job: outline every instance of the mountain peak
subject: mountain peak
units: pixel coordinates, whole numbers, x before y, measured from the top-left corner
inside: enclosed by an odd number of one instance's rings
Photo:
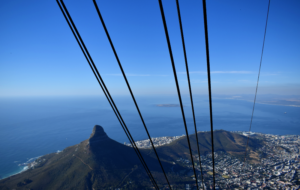
[[[89,139],[89,143],[92,144],[97,142],[98,144],[98,142],[108,140],[109,138],[102,127],[99,125],[95,125],[93,129],[93,131]]]

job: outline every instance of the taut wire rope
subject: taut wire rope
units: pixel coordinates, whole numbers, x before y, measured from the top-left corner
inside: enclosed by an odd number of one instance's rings
[[[259,69],[257,81],[255,94],[253,106],[251,118],[249,130],[249,133],[247,139],[247,143],[245,153],[244,162],[246,163],[247,152],[249,140],[250,133],[252,125],[253,118],[255,107],[256,100],[258,88],[259,81],[261,68],[263,56],[265,41],[267,28],[268,20],[270,5],[270,0],[268,2],[268,7],[266,20],[265,27],[263,42],[261,55]]]
[[[213,189],[215,189],[215,171],[214,152],[214,147],[213,128],[213,122],[212,107],[211,88],[210,62],[209,47],[208,34],[207,17],[206,4],[206,0],[202,0],[203,6],[203,14],[204,22],[205,40],[206,52],[207,68],[208,86],[209,103],[210,117],[211,135],[211,141],[212,155],[213,173]]]
[[[156,189],[159,189],[156,182],[153,177],[147,165],[140,152],[133,139],[131,135],[114,102],[108,90],[105,85],[105,84],[94,63],[82,39],[73,21],[63,1],[64,0],[57,0],[57,2],[69,26],[75,38],[92,70],[98,82],[104,93],[110,104],[120,123],[132,146],[135,151],[151,181]]]
[[[197,189],[199,189],[197,180],[196,179],[197,177],[194,165],[193,157],[190,144],[189,135],[188,133],[186,121],[181,96],[180,90],[177,77],[175,65],[173,55],[170,41],[168,31],[165,17],[163,8],[162,1],[160,0],[158,0],[159,2],[160,9],[165,33],[168,46],[169,53],[173,70],[177,91],[178,96],[180,104],[181,110],[182,115],[185,129],[187,139],[189,147],[190,157],[191,155],[191,161],[193,166],[193,170],[195,177]]]
[[[96,0],[93,0],[94,4],[101,22],[106,34],[110,44],[115,56],[121,71],[128,88],[129,91],[133,100],[140,117],[146,132],[151,144],[156,156],[163,173],[164,173],[164,177],[165,177],[170,189],[172,189],[168,179],[161,162],[157,152],[150,135],[144,120],[133,93],[124,71],[121,63],[114,46],[108,31],[102,16],[100,12],[99,8],[96,2]]]
[[[186,68],[188,82],[190,98],[191,102],[192,111],[193,115],[193,119],[195,131],[197,147],[199,160],[200,168],[201,172],[202,184],[204,190],[204,184],[203,173],[201,159],[200,155],[200,151],[198,139],[197,130],[196,122],[194,108],[193,100],[192,91],[190,80],[188,64],[186,51],[185,44],[183,29],[182,24],[180,11],[179,0],[176,0],[177,9],[179,22],[180,26],[181,36],[183,48],[184,55]],[[197,178],[196,176],[196,179],[198,182]]]

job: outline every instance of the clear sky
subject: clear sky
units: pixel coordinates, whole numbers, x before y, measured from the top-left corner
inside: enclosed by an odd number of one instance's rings
[[[0,96],[45,96],[78,95],[103,95],[101,90],[65,20],[55,0],[31,0],[27,1],[16,0],[12,1],[0,1],[0,24],[1,28],[0,43]],[[133,90],[136,95],[163,95],[176,94],[176,88],[159,8],[158,1],[154,0],[119,0],[97,1],[122,64]],[[268,4],[268,0],[245,0],[241,1],[207,0],[207,6],[213,94],[224,94],[228,95],[243,94],[254,94],[259,66]],[[300,0],[271,0],[269,19],[258,94],[300,95]],[[121,95],[128,94],[126,86],[95,9],[91,0],[64,0],[96,64],[110,91],[115,95]],[[207,83],[202,4],[200,0],[180,1],[181,12],[193,90],[194,94],[207,94]],[[163,2],[178,76],[182,93],[187,94],[187,81],[182,48],[175,0],[164,0]]]

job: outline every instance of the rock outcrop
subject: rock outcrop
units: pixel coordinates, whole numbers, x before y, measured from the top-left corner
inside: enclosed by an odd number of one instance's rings
[[[107,141],[111,140],[104,131],[104,129],[99,125],[95,125],[89,139],[89,143],[92,147],[95,144],[101,143],[105,143],[105,141]]]

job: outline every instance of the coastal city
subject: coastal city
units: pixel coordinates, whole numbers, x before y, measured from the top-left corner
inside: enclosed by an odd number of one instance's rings
[[[210,153],[201,156],[201,168],[197,154],[193,154],[198,183],[198,188],[204,190],[213,189],[213,174],[215,174],[215,189],[245,189],[249,190],[262,189],[282,189],[293,190],[300,189],[300,154],[299,150],[300,146],[300,135],[277,135],[257,133],[251,132],[233,131],[230,133],[235,133],[241,135],[262,140],[265,143],[254,151],[252,150],[247,153],[248,155],[245,163],[244,158],[245,152],[243,152],[239,158],[232,155],[228,152],[214,152],[214,157],[215,173],[213,170],[212,154]],[[182,179],[181,184],[184,184],[184,187],[173,184],[171,184],[173,190],[177,189],[196,190],[195,176],[193,170],[193,166],[190,160],[186,158],[177,158],[172,162],[173,166],[177,165],[184,169],[177,170],[172,167],[171,172],[174,176],[180,176]],[[185,138],[185,134],[180,136],[151,138],[155,147],[163,146],[181,138]],[[43,157],[38,157],[26,163],[26,170],[33,169],[46,161]],[[147,140],[137,141],[135,142],[138,147],[142,149],[148,149],[152,147],[149,139]],[[131,146],[131,144],[123,143],[127,146]],[[167,185],[162,189],[169,189]],[[61,154],[59,150],[56,154]],[[254,155],[256,159],[251,159]]]
[[[296,135],[277,135],[257,133],[250,133],[239,131],[233,131],[236,133],[246,136],[250,135],[250,138],[254,138],[263,139],[265,143],[262,147],[256,150],[259,160],[251,163],[247,161],[245,162],[224,152],[214,152],[215,162],[215,189],[289,189],[291,190],[300,189],[300,156],[299,152],[300,144],[300,136]],[[198,185],[200,189],[213,189],[213,179],[212,154],[208,154],[201,156],[203,179],[203,183],[202,185],[201,167],[195,162],[198,179]],[[192,168],[192,164],[189,159],[180,158],[173,163],[184,166],[188,170],[180,171],[173,171],[183,176],[187,176],[195,180],[195,177]],[[183,136],[152,138],[153,142],[156,147],[168,144],[177,139]],[[147,148],[151,147],[149,140],[136,141],[136,143],[139,148]],[[185,187],[188,190],[196,189],[196,183],[187,183]],[[195,160],[198,160],[198,156],[194,156]],[[131,145],[124,143],[129,146]]]
[[[165,137],[161,137],[151,138],[152,141],[155,148],[156,147],[162,146],[168,144],[169,144],[175,140],[176,140],[186,135],[181,135],[183,136]],[[135,143],[138,148],[150,148],[152,147],[151,143],[149,139],[145,139],[147,140],[136,141]],[[124,145],[131,146],[131,147],[133,146],[129,143],[124,142]]]

